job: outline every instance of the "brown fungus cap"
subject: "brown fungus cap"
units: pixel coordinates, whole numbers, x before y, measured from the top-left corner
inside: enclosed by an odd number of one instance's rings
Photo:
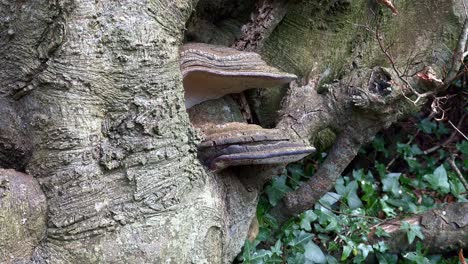
[[[257,125],[232,122],[226,124],[218,125],[214,125],[210,128],[205,128],[204,132],[206,137],[204,141],[198,146],[199,153],[199,157],[211,170],[218,171],[231,166],[269,164],[285,164],[299,160],[316,151],[314,147],[291,141],[281,130],[275,129],[264,129]]]
[[[189,43],[182,47],[180,55],[180,64],[185,92],[186,107],[187,109],[201,102],[222,97],[228,94],[239,93],[247,89],[254,88],[264,88],[273,87],[289,83],[297,78],[294,74],[285,73],[273,67],[267,65],[257,53],[240,51],[231,48],[200,43]]]

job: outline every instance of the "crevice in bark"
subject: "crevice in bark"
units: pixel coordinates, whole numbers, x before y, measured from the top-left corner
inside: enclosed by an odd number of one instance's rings
[[[220,0],[200,0],[190,18],[186,24],[186,28],[184,42],[199,42],[226,46],[230,46],[241,34],[241,26],[249,20],[249,15],[252,11],[255,5],[255,0],[236,0],[232,1]]]
[[[22,104],[19,100],[39,86],[40,75],[47,70],[49,59],[59,48],[65,37],[65,17],[73,8],[68,2],[61,3],[39,3],[33,8],[49,10],[35,26],[39,32],[27,32],[31,35],[23,36],[21,30],[26,26],[17,21],[21,16],[20,9],[26,6],[20,3],[11,3],[10,9],[17,11],[8,14],[5,25],[9,27],[7,36],[1,35],[0,39],[6,44],[0,52],[4,62],[1,76],[2,86],[0,93],[0,122],[0,167],[11,168],[24,172],[26,166],[29,161],[33,147],[28,129],[29,123],[24,120]],[[18,61],[6,62],[14,57],[15,51],[19,54]],[[24,45],[18,43],[31,36]],[[15,64],[22,64],[22,67],[14,67]]]
[[[19,100],[30,92],[38,87],[38,81],[36,80],[40,74],[47,70],[49,60],[60,47],[64,41],[66,36],[66,14],[73,11],[71,7],[66,7],[66,3],[53,3],[48,6],[54,12],[48,20],[47,25],[32,48],[36,53],[39,63],[35,68],[31,68],[29,71],[20,82],[16,82],[11,97],[15,100]]]
[[[8,169],[11,168],[23,172],[25,171],[25,167],[31,157],[32,145],[30,141],[26,130],[25,129],[25,125],[20,118],[15,110],[13,101],[3,97],[0,97],[0,168]]]

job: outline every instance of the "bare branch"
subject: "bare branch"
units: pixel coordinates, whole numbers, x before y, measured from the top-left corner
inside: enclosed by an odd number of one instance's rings
[[[468,137],[461,131],[449,120],[450,121],[448,121],[450,125],[452,125],[453,128],[458,132],[467,140],[468,140]]]
[[[468,183],[457,166],[456,165],[454,159],[456,158],[452,155],[451,157],[447,159],[448,162],[460,180],[464,186],[466,191],[467,189],[468,191]]]

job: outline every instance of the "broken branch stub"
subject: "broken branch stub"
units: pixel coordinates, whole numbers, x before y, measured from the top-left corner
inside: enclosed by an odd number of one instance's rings
[[[251,88],[267,88],[287,84],[298,78],[293,74],[285,73],[275,68],[268,65],[261,58],[259,54],[252,52],[244,52],[231,48],[199,43],[191,43],[183,46],[180,55],[180,64],[185,92],[185,103],[187,109],[204,101],[219,98],[225,95],[230,94],[238,93]]]

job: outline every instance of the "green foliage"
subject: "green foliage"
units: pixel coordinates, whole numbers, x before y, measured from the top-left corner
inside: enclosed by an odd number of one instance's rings
[[[448,180],[447,173],[443,165],[440,165],[440,166],[436,168],[432,174],[427,174],[423,176],[423,179],[428,182],[430,187],[434,190],[436,190],[440,191],[445,194],[449,192],[450,190],[450,186]]]
[[[400,229],[406,232],[409,245],[410,243],[411,245],[416,237],[417,237],[421,239],[421,240],[424,239],[424,236],[421,231],[421,227],[418,225],[412,225],[405,221],[403,221],[401,227],[400,225]]]
[[[463,156],[468,157],[468,141],[464,140],[456,145],[457,150],[461,152]],[[463,167],[468,168],[468,159],[464,159],[463,162]]]
[[[304,255],[306,262],[317,263],[326,263],[326,257],[320,248],[321,247],[319,247],[311,241],[309,241],[304,247],[305,250]]]
[[[419,213],[432,209],[445,197],[449,196],[458,201],[466,201],[466,191],[460,180],[445,162],[446,158],[450,156],[448,152],[441,148],[432,155],[426,155],[414,141],[414,137],[402,138],[393,145],[388,144],[384,136],[377,136],[371,145],[371,150],[361,151],[367,157],[376,156],[372,166],[357,168],[337,180],[333,189],[324,195],[311,209],[288,221],[280,227],[276,219],[268,213],[284,196],[288,192],[298,188],[302,182],[307,181],[327,154],[323,154],[315,160],[308,160],[288,166],[287,173],[274,179],[265,188],[258,205],[257,216],[260,226],[259,234],[253,243],[247,241],[238,259],[242,263],[364,263],[370,256],[380,263],[456,263],[456,258],[444,259],[439,255],[428,255],[419,241],[425,239],[420,227],[404,221],[400,227],[405,234],[409,244],[416,243],[416,251],[398,255],[389,253],[387,244],[381,241],[374,244],[369,243],[368,236],[371,232],[378,237],[384,238],[390,235],[379,226],[384,216],[388,220],[398,216]],[[451,133],[443,124],[424,119],[417,126],[424,136],[429,135],[438,139]],[[462,141],[455,144],[454,148],[464,157],[468,156],[468,141]],[[468,168],[467,158],[457,160],[457,165],[463,168]],[[392,168],[392,163],[399,164]]]
[[[336,192],[342,197],[344,201],[346,201],[350,209],[355,209],[361,207],[362,207],[363,204],[357,194],[358,186],[358,184],[356,180],[352,180],[352,181],[347,177],[342,177],[337,180],[335,187]]]
[[[286,193],[292,190],[293,189],[286,185],[286,175],[283,175],[272,180],[272,184],[266,187],[265,192],[271,205],[274,206],[283,198]]]

